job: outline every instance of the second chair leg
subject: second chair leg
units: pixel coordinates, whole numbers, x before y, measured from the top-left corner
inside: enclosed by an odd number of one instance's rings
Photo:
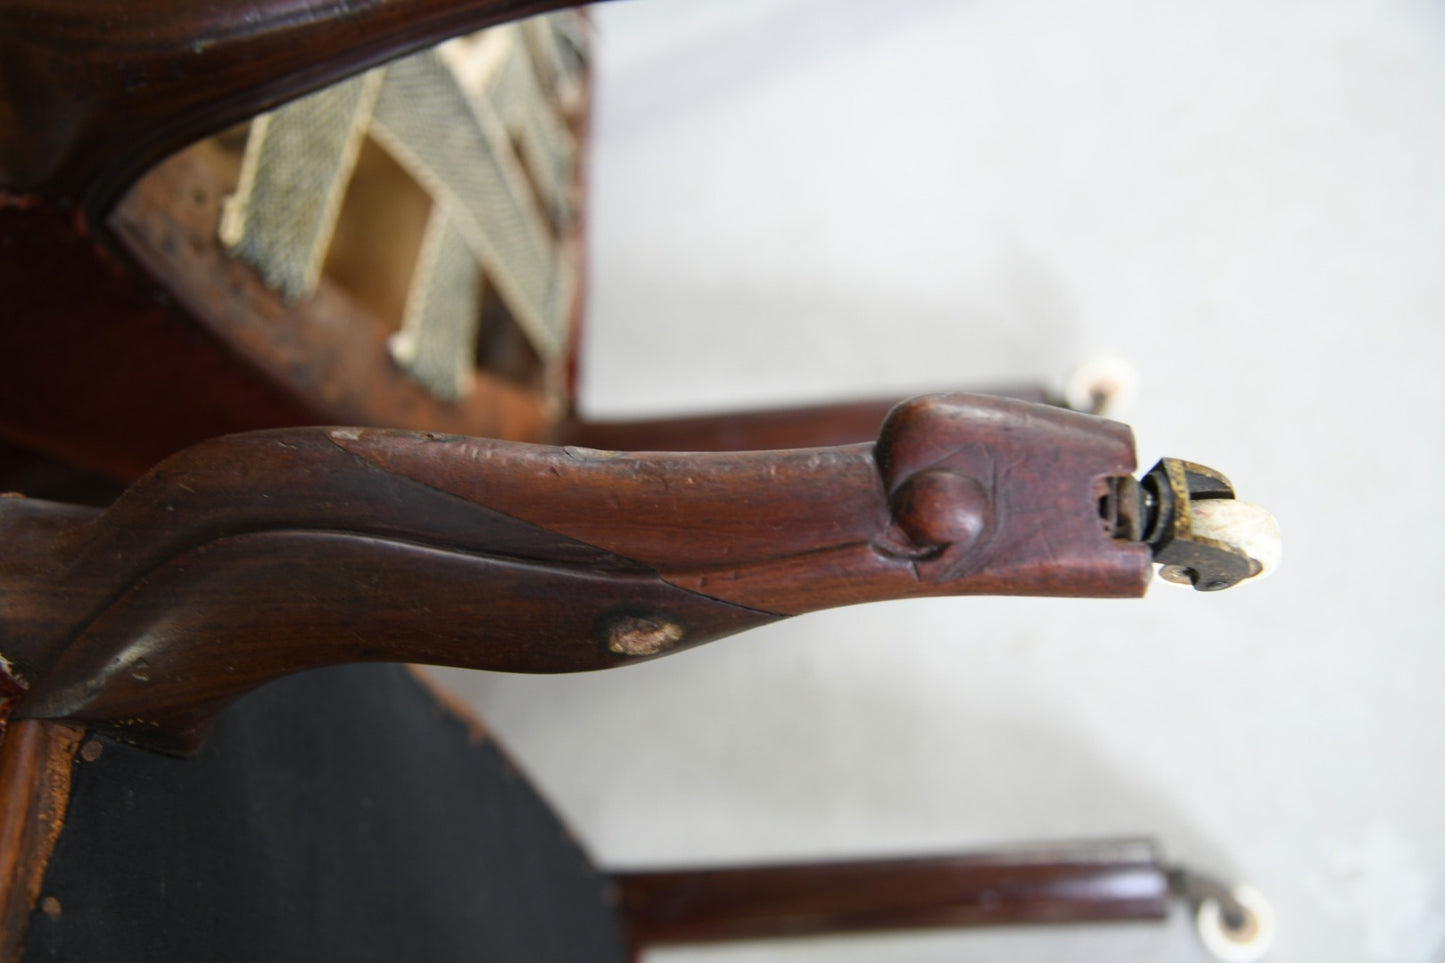
[[[555,443],[618,451],[729,451],[774,450],[852,444],[874,440],[888,412],[903,399],[889,398],[842,403],[779,408],[674,418],[621,421],[572,420],[559,427]],[[1031,402],[1054,404],[1058,401],[1043,387],[1019,386],[981,392]]]
[[[624,925],[635,952],[650,946],[873,930],[1164,919],[1170,895],[1170,878],[1157,847],[1149,841],[1133,839],[1039,846],[985,853],[908,859],[626,873],[613,876]]]

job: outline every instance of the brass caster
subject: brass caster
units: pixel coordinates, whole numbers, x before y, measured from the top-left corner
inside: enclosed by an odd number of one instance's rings
[[[1210,593],[1271,573],[1281,563],[1282,543],[1279,525],[1268,511],[1252,503],[1236,500],[1233,486],[1224,475],[1203,465],[1165,457],[1138,481],[1126,476],[1110,479],[1110,488],[1100,503],[1100,513],[1114,538],[1147,543],[1162,578]]]

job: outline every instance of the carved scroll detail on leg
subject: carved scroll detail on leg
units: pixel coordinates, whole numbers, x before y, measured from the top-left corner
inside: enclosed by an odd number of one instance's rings
[[[915,563],[920,581],[940,587],[940,594],[1142,595],[1147,578],[1147,550],[1114,541],[1099,517],[1097,505],[1108,490],[1110,478],[1130,475],[1136,467],[1132,434],[1124,425],[1060,409],[983,396],[941,395],[907,401],[892,412],[882,428],[876,456],[897,529],[880,546],[884,551],[904,540],[921,554]],[[971,580],[975,588],[965,588],[961,580]]]
[[[0,506],[0,533],[15,550],[0,559],[0,639],[19,676],[35,683],[16,705],[17,716],[84,719],[172,749],[194,748],[220,706],[266,680],[309,667],[350,661],[393,660],[530,672],[598,669],[665,654],[792,614],[863,601],[945,594],[1139,595],[1149,574],[1148,547],[1113,537],[1098,509],[1109,478],[1133,470],[1131,437],[1123,426],[1053,408],[988,397],[948,395],[910,401],[890,415],[877,444],[773,452],[624,454],[385,430],[297,429],[232,436],[205,443],[164,462],[101,514],[15,498]]]

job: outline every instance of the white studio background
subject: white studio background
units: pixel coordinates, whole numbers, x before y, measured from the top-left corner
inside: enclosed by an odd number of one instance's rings
[[[1143,469],[1164,453],[1216,466],[1282,520],[1286,562],[1272,581],[1205,596],[1158,582],[1145,601],[950,599],[860,607],[809,616],[635,668],[567,678],[450,673],[603,866],[626,867],[939,852],[1025,840],[1136,834],[1157,837],[1174,858],[1254,884],[1273,900],[1281,928],[1273,960],[1417,963],[1445,960],[1445,597],[1438,581],[1445,447],[1441,370],[1445,349],[1445,4],[1422,2],[904,0],[897,2],[652,0],[593,8],[598,50],[590,216],[591,276],[582,404],[592,417],[645,416],[1060,378],[1071,364],[1102,350],[1127,356],[1143,375],[1132,411]],[[823,939],[653,953],[653,961],[1204,960],[1180,916],[1168,925],[960,932]]]

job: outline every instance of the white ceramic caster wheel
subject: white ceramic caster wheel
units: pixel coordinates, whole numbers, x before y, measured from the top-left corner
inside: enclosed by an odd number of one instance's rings
[[[1137,369],[1126,360],[1114,355],[1100,355],[1084,361],[1069,375],[1065,387],[1065,401],[1072,410],[1115,418],[1119,417],[1132,405],[1138,394],[1140,378]]]
[[[1222,542],[1242,552],[1258,563],[1260,569],[1251,579],[1265,578],[1277,569],[1282,558],[1282,536],[1277,522],[1272,514],[1257,504],[1231,499],[1203,499],[1190,502],[1190,526],[1192,534]],[[1188,585],[1190,581],[1187,569],[1182,566],[1165,565],[1160,569],[1160,576],[1167,581]]]
[[[1241,884],[1230,890],[1234,898],[1243,908],[1246,914],[1236,927],[1231,925],[1218,898],[1206,898],[1200,902],[1196,912],[1196,927],[1200,940],[1213,957],[1223,963],[1252,963],[1263,958],[1272,946],[1275,935],[1275,921],[1272,908],[1260,893],[1249,885]]]

